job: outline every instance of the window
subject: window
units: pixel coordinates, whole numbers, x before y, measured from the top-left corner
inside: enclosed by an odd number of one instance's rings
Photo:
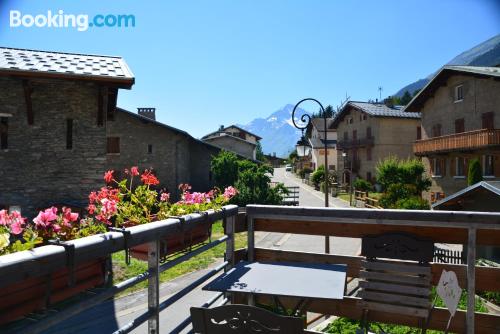
[[[357,138],[357,130],[353,130],[352,135],[354,142]]]
[[[73,147],[73,119],[67,119],[66,122],[66,149],[71,150]]]
[[[440,177],[445,175],[446,165],[446,160],[442,158],[435,158],[431,159],[431,172],[432,176],[436,176]]]
[[[152,154],[153,152],[153,145],[152,144],[148,144],[148,154]]]
[[[492,112],[482,113],[482,129],[493,129],[494,127],[494,113]]]
[[[119,154],[120,152],[120,138],[118,137],[108,137],[107,140],[107,153],[110,154]]]
[[[421,140],[422,139],[422,135],[421,126],[417,126],[417,140]]]
[[[484,176],[494,176],[494,156],[492,155],[485,155],[484,158]]]
[[[437,124],[432,127],[432,135],[433,137],[437,137],[441,136],[441,124]]]
[[[116,107],[117,100],[118,90],[117,88],[109,88],[108,92],[107,107],[107,113],[106,117],[108,121],[114,121],[114,119]]]
[[[366,150],[367,157],[367,161],[371,161],[372,159],[372,151],[371,147],[367,147]]]
[[[464,119],[462,118],[460,119],[455,120],[455,133],[460,133],[465,132],[465,128]]]
[[[372,176],[371,172],[367,172],[366,176],[366,180],[370,182],[371,182]]]
[[[8,118],[6,117],[1,117],[0,120],[0,149],[8,149]]]
[[[367,127],[366,132],[366,138],[372,138],[372,134],[371,127]]]
[[[363,120],[367,120],[367,115],[365,114],[363,114]]]
[[[465,177],[465,158],[461,157],[457,157],[456,160],[456,176],[459,177]]]
[[[343,137],[345,142],[346,141],[348,140],[348,132],[344,132]]]
[[[463,85],[459,85],[455,87],[455,102],[458,102],[463,100]]]

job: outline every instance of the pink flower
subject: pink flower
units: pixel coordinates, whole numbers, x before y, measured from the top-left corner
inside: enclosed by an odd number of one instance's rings
[[[133,166],[130,171],[132,176],[137,176],[139,175],[139,171],[137,166]]]
[[[37,228],[42,228],[42,229],[50,227],[57,218],[58,218],[57,213],[57,209],[56,207],[53,207],[49,208],[44,211],[40,211],[37,217],[36,216],[33,220]]]
[[[26,218],[23,218],[19,212],[15,211],[14,211],[10,214],[5,210],[0,210],[0,225],[6,226],[10,228],[10,233],[17,235],[22,233],[24,229],[25,219]]]
[[[110,171],[105,172],[104,177],[105,182],[110,184],[113,179],[113,175],[114,171],[112,170],[108,170]]]
[[[79,215],[80,214],[71,212],[71,210],[72,209],[63,207],[63,222],[66,226],[70,227],[72,222],[74,222],[78,220]]]
[[[146,185],[157,185],[160,183],[156,176],[152,174],[153,173],[149,170],[145,170],[141,177],[142,182]]]
[[[237,189],[231,186],[225,188],[223,196],[227,200],[231,199],[233,197],[238,194],[238,193]]]
[[[168,202],[170,198],[170,194],[165,192],[163,192],[162,194],[161,192],[160,199],[163,202]]]
[[[6,226],[7,224],[8,226],[8,214],[6,210],[4,209],[2,210],[0,210],[0,225]]]

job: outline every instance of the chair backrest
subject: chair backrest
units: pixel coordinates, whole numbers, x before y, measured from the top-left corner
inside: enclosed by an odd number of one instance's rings
[[[429,298],[431,289],[431,271],[429,263],[432,259],[434,246],[432,241],[419,239],[407,234],[384,234],[375,236],[362,237],[362,255],[367,258],[361,262],[360,276],[360,291],[358,296],[362,298],[361,304],[364,309],[427,318],[431,307]],[[414,262],[383,260],[381,258],[387,259],[410,260]]]
[[[194,333],[209,334],[231,334],[240,333],[279,334],[303,334],[303,329],[304,323],[301,318],[284,316],[279,315],[263,309],[246,305],[235,304],[209,308],[191,307],[191,315]]]

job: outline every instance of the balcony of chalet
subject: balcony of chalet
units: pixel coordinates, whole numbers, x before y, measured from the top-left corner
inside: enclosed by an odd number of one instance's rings
[[[349,139],[345,140],[345,139],[337,141],[337,149],[340,150],[346,150],[355,148],[359,148],[373,146],[374,144],[374,137],[367,137],[365,138],[353,139],[349,140]]]
[[[121,328],[115,328],[115,333],[128,333],[147,322],[148,333],[181,333],[195,325],[194,333],[314,333],[300,316],[309,312],[370,322],[390,323],[443,331],[448,326],[451,333],[500,333],[500,315],[474,311],[475,295],[478,291],[500,291],[500,268],[476,265],[476,247],[483,245],[500,247],[500,213],[435,211],[349,209],[250,205],[243,211],[234,206],[226,206],[223,211],[192,215],[127,228],[128,233],[115,231],[70,241],[72,252],[61,245],[45,246],[0,257],[0,290],[21,280],[36,277],[45,277],[59,270],[70,270],[81,263],[108,256],[115,252],[145,243],[149,245],[148,258],[149,270],[136,277],[87,295],[74,303],[17,325],[13,332],[20,333],[50,332],[51,328],[113,297],[118,293],[140,282],[148,281],[148,300],[143,312],[135,311],[135,319]],[[353,256],[335,254],[335,243],[330,254],[305,252],[259,247],[254,240],[257,231],[362,239],[360,254]],[[158,273],[170,269],[191,257],[222,243],[226,245],[225,261],[173,296],[162,296],[158,281]],[[187,230],[204,222],[213,222],[223,220],[225,235],[220,239],[211,241],[163,263],[158,260],[159,240],[180,229]],[[455,272],[460,288],[468,292],[466,310],[457,310],[452,319],[447,308],[433,306],[429,290],[437,285],[444,270]],[[211,287],[212,291],[221,291],[218,295],[201,305],[192,305],[191,312],[184,314],[184,321],[172,325],[173,330],[162,329],[159,319],[164,311],[164,320],[173,319],[169,308],[198,286]],[[467,264],[453,264],[433,262],[433,248],[436,243],[467,244]],[[295,316],[280,317],[256,307],[267,305],[267,309],[295,310]],[[235,235],[241,233],[247,234],[247,247],[235,250]],[[266,276],[275,276],[274,280],[264,279],[252,271],[262,270],[263,265],[268,269],[258,272]],[[286,322],[275,329],[265,321],[275,323]],[[344,284],[352,285],[354,289],[343,288]],[[295,290],[286,289],[290,285],[296,286]],[[232,278],[232,284],[222,284]],[[218,330],[210,331],[215,326],[221,326]],[[233,327],[230,332],[225,325]],[[273,272],[272,266],[280,269]],[[254,327],[245,329],[250,323]]]
[[[423,156],[435,153],[443,153],[455,151],[470,151],[474,150],[500,146],[500,129],[480,129],[482,130],[477,130],[442,136],[421,140],[417,140],[414,144],[414,154],[418,156]]]

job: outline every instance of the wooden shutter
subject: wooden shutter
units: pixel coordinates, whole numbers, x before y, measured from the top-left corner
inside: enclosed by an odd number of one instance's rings
[[[482,113],[482,128],[485,129],[493,129],[494,127],[494,116],[493,112]]]
[[[371,127],[367,127],[366,132],[366,136],[367,138],[371,138],[372,136]]]
[[[0,119],[0,149],[7,149],[8,147],[8,119],[7,117],[3,117],[1,118]]]
[[[435,158],[431,158],[429,159],[430,167],[431,175],[434,175],[434,162]]]
[[[422,134],[421,130],[421,126],[417,126],[417,140],[420,140],[422,137],[421,132]]]
[[[107,140],[107,153],[120,153],[120,138],[118,137],[108,137]]]
[[[465,132],[465,128],[464,119],[462,118],[460,119],[455,120],[455,133],[460,133]]]
[[[450,159],[450,176],[452,177],[456,175],[456,157],[454,157]]]
[[[469,158],[465,158],[465,156],[463,160],[464,166],[464,174],[467,178],[468,174]]]
[[[441,160],[440,158],[441,171],[441,175],[444,176],[446,175],[446,158],[442,158]]]
[[[500,177],[500,155],[497,155],[493,156],[493,168],[495,177]]]

